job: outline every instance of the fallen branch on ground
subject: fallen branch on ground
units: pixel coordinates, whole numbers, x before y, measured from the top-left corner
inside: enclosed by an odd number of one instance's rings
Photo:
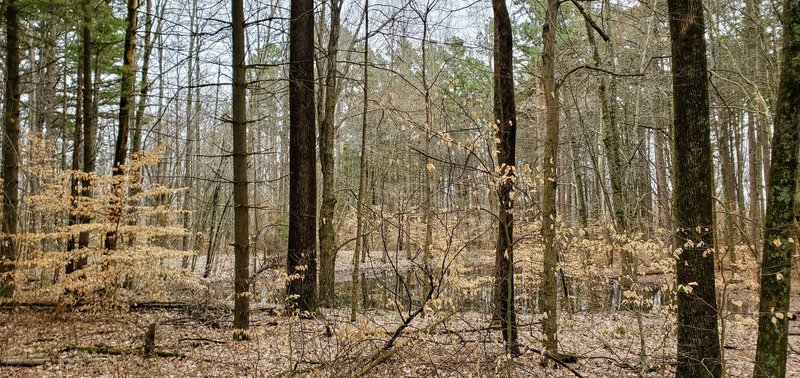
[[[43,365],[48,362],[53,361],[51,358],[43,357],[10,357],[6,358],[0,359],[0,366],[9,367],[35,367]]]
[[[101,345],[97,345],[93,346],[72,346],[61,349],[60,352],[68,352],[72,351],[81,352],[89,354],[118,355],[142,355],[141,351],[136,349],[124,349]],[[152,355],[157,357],[168,358],[186,358],[185,354],[177,352],[158,351],[154,351]]]
[[[193,342],[197,344],[202,343],[226,344],[227,342],[226,341],[222,341],[205,338],[183,338],[178,341],[178,343],[182,342],[189,341]]]
[[[526,347],[527,350],[541,355],[546,358],[551,360],[555,362],[559,365],[566,368],[577,377],[582,378],[584,377],[575,369],[567,364],[577,362],[577,357],[572,355],[554,355],[546,351],[541,351],[537,349],[529,347]]]

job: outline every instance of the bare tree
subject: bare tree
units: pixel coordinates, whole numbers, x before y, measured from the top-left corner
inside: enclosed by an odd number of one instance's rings
[[[320,262],[319,293],[320,304],[329,306],[333,304],[335,277],[335,265],[337,250],[336,242],[335,211],[336,201],[334,171],[334,125],[338,96],[338,79],[337,60],[339,37],[341,27],[340,19],[342,0],[331,0],[330,27],[330,33],[328,42],[324,91],[324,110],[320,130],[319,141],[321,170],[323,178],[322,187],[322,200],[319,223]]]
[[[358,305],[358,295],[360,264],[359,253],[364,246],[364,238],[361,237],[364,231],[364,214],[365,184],[367,172],[366,145],[366,141],[367,119],[369,107],[368,65],[369,43],[369,0],[365,0],[364,7],[365,41],[364,47],[363,82],[363,105],[359,164],[359,179],[356,209],[356,244],[353,256],[353,265],[351,295],[351,307],[350,322],[356,321],[356,312]]]
[[[247,166],[247,155],[246,82],[244,36],[245,24],[243,5],[243,0],[232,0],[232,37],[233,53],[232,58],[233,80],[232,92],[233,96],[232,107],[232,115],[234,194],[234,257],[235,261],[234,282],[235,297],[234,302],[234,339],[243,340],[248,338],[246,331],[249,327],[249,212]]]
[[[516,313],[514,307],[514,240],[513,235],[514,223],[514,185],[516,174],[516,133],[517,123],[514,93],[513,58],[513,47],[512,28],[509,14],[504,0],[492,0],[494,18],[494,71],[493,75],[495,131],[498,152],[497,193],[499,201],[497,241],[495,255],[494,310],[500,320],[507,351],[513,355],[518,355],[520,351],[517,342],[517,330]]]
[[[800,26],[800,4],[792,1],[784,1],[783,54],[772,145],[767,204],[767,214],[764,234],[763,257],[761,264],[758,336],[754,377],[782,377],[787,375],[787,357],[789,309],[791,289],[791,274],[796,234],[796,218],[798,149],[800,145],[800,38],[797,31]]]
[[[314,25],[313,0],[291,0],[289,85],[290,95],[289,105],[290,109],[289,184],[289,227],[287,259],[287,269],[290,279],[287,285],[287,294],[291,306],[302,314],[316,310],[317,263],[316,258],[316,180],[314,70]]]
[[[127,0],[127,23],[124,43],[121,88],[119,107],[118,129],[112,171],[113,179],[109,219],[111,228],[106,232],[104,245],[107,250],[116,250],[117,240],[117,229],[119,225],[123,207],[122,176],[126,173],[125,166],[128,150],[128,142],[133,101],[132,101],[135,84],[135,55],[137,22],[138,0]]]
[[[94,10],[90,0],[84,0],[82,6],[83,13],[81,30],[82,38],[82,61],[81,65],[82,77],[83,147],[83,155],[82,159],[83,171],[86,175],[94,173],[96,164],[96,146],[97,142],[95,116],[95,94],[93,77],[94,73],[93,52],[95,48],[93,43],[91,15]],[[90,201],[93,194],[90,180],[85,176],[81,183],[83,201]],[[67,274],[81,269],[88,263],[86,255],[82,255],[67,267]],[[89,244],[89,231],[83,231],[79,233],[78,248],[86,248]],[[83,211],[79,216],[79,223],[84,224],[91,222],[91,215]]]
[[[557,253],[555,246],[557,169],[559,127],[559,102],[555,77],[555,51],[556,21],[560,0],[548,0],[545,15],[545,23],[543,27],[543,45],[542,63],[543,69],[543,85],[546,108],[546,134],[544,158],[544,186],[542,192],[542,226],[541,230],[544,246],[543,266],[542,275],[542,303],[540,307],[545,316],[543,323],[544,349],[551,354],[558,354],[557,289]]]
[[[674,198],[676,231],[675,236],[675,245],[680,251],[676,263],[676,271],[678,290],[678,328],[676,377],[722,376],[714,271],[713,172],[710,138],[710,128],[707,83],[705,32],[702,2],[697,0],[668,0],[672,63],[675,162]]]
[[[20,69],[18,4],[16,0],[8,0],[5,5],[6,37],[6,78],[4,100],[2,155],[2,171],[3,185],[2,190],[3,206],[2,226],[0,230],[3,234],[0,246],[0,297],[10,297],[14,291],[13,270],[16,257],[16,243],[15,239],[18,229],[19,214],[18,209],[19,172],[20,100]]]

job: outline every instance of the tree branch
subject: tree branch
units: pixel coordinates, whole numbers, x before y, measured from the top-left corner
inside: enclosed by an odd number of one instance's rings
[[[611,40],[606,33],[602,30],[585,10],[581,4],[576,0],[570,0],[578,10],[584,18],[589,25],[596,31],[605,42],[609,42]]]

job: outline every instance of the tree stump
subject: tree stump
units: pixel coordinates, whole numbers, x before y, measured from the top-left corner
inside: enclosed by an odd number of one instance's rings
[[[143,353],[144,357],[150,357],[154,355],[155,351],[155,340],[156,322],[149,324],[147,331],[145,335]]]

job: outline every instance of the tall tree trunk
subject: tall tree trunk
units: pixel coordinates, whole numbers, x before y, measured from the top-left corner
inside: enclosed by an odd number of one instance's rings
[[[737,112],[733,114],[734,122],[732,153],[737,157],[736,162],[736,176],[738,180],[736,185],[737,191],[737,202],[740,213],[744,217],[746,210],[744,193],[747,184],[745,181],[745,153],[743,139],[743,131],[742,112]],[[742,227],[741,231],[745,240],[748,240],[746,233],[746,227]],[[740,218],[740,226],[744,226],[748,220]]]
[[[544,247],[541,296],[542,300],[540,308],[545,315],[543,322],[544,349],[551,354],[558,354],[557,285],[557,253],[555,246],[557,171],[559,127],[559,101],[555,79],[555,64],[556,22],[559,5],[559,0],[548,0],[543,28],[543,84],[546,108],[546,135],[543,167],[544,171],[544,184],[542,192],[542,226],[541,231]]]
[[[123,205],[122,178],[126,171],[125,165],[128,151],[128,139],[130,131],[130,124],[132,99],[135,85],[135,53],[137,21],[138,0],[127,0],[127,25],[125,35],[123,57],[123,64],[121,74],[121,93],[120,98],[118,128],[112,172],[113,179],[110,206],[110,213],[109,220],[111,228],[106,232],[104,246],[108,250],[116,250],[117,240],[117,231],[121,218]]]
[[[165,80],[164,57],[163,24],[166,5],[168,1],[163,1],[161,8],[159,12],[158,23],[156,29],[155,37],[158,41],[157,57],[158,67],[158,83],[157,106],[157,114],[161,115],[165,113],[163,102],[165,97]],[[163,149],[163,155],[156,168],[156,183],[162,186],[167,185],[167,172],[168,168],[166,156],[170,153],[167,146],[164,142],[163,135],[164,124],[160,121],[156,123],[155,143],[158,147]],[[160,226],[166,226],[167,222],[167,215],[163,212],[157,216],[156,223]],[[162,193],[157,198],[157,206],[167,206],[167,193]],[[162,237],[157,242],[159,246],[167,247],[167,237]]]
[[[332,306],[334,301],[335,265],[337,250],[336,246],[335,207],[337,201],[335,191],[334,168],[334,125],[338,91],[338,81],[337,58],[342,0],[331,0],[330,31],[328,46],[327,65],[324,92],[325,97],[323,118],[320,127],[319,144],[321,169],[323,178],[322,187],[322,200],[319,224],[320,259],[319,295],[320,304],[324,306]]]
[[[96,144],[95,101],[94,97],[95,87],[93,57],[95,50],[92,38],[91,19],[88,15],[92,13],[90,0],[84,0],[83,6],[82,35],[82,61],[83,97],[82,101],[83,121],[83,171],[86,175],[81,183],[82,191],[82,201],[90,202],[93,193],[88,175],[94,173],[96,164]],[[82,231],[79,235],[78,249],[89,247],[89,231]],[[87,257],[83,255],[77,259],[74,267],[77,271],[87,265]],[[88,224],[93,217],[85,211],[79,215],[81,224]]]
[[[194,58],[199,52],[195,50],[197,38],[195,34],[197,11],[197,0],[193,0],[192,5],[192,12],[190,16],[190,27],[191,34],[189,43],[188,74],[188,84],[186,90],[186,101],[185,105],[186,123],[186,139],[184,165],[183,186],[184,188],[182,208],[183,212],[182,217],[183,227],[187,232],[183,235],[181,244],[183,249],[188,254],[183,257],[182,264],[183,269],[189,268],[189,257],[188,253],[193,249],[194,230],[192,213],[193,207],[193,195],[194,155],[194,146],[196,142],[193,130],[193,120],[198,114],[193,114],[194,92],[192,87],[195,83]]]
[[[761,235],[761,207],[762,195],[761,197],[762,184],[760,150],[757,139],[757,127],[754,113],[748,112],[747,117],[748,160],[749,180],[749,193],[750,241],[754,248],[756,260],[760,261],[761,251],[761,244],[759,243]]]
[[[2,143],[2,175],[3,179],[2,194],[2,207],[3,213],[0,231],[4,234],[0,248],[0,297],[9,297],[13,295],[14,289],[13,273],[16,256],[16,236],[18,229],[19,216],[18,209],[19,164],[20,106],[20,70],[18,7],[17,0],[8,0],[5,7],[6,35],[6,81],[5,86],[3,123],[4,131]]]
[[[45,141],[50,140],[54,126],[56,112],[55,107],[55,89],[58,79],[55,54],[56,42],[52,35],[53,27],[47,19],[38,24],[37,30],[41,36],[41,45],[38,54],[34,53],[37,49],[33,48],[29,50],[32,56],[38,55],[38,59],[33,60],[36,65],[32,73],[35,74],[35,86],[32,96],[32,106],[35,110],[30,113],[35,121],[32,125],[32,132]],[[39,186],[35,180],[32,184],[32,194],[38,194]]]
[[[82,150],[83,141],[82,126],[83,118],[82,109],[83,87],[83,75],[80,66],[76,76],[76,108],[73,132],[73,149],[72,154],[70,186],[71,200],[70,211],[68,221],[68,226],[73,226],[79,223],[79,218],[78,207],[79,201],[79,195],[77,173],[81,168],[82,164]],[[79,269],[78,265],[80,260],[86,258],[72,256],[73,251],[75,250],[77,241],[74,235],[71,234],[67,242],[67,251],[70,255],[70,259],[67,263],[65,271],[69,274]]]
[[[248,155],[247,146],[246,85],[245,58],[245,23],[243,5],[243,0],[232,0],[232,41],[233,49],[232,64],[233,76],[232,95],[232,113],[233,117],[232,128],[233,143],[234,207],[234,257],[235,261],[234,280],[235,297],[234,302],[234,339],[239,340],[248,339],[247,330],[249,326],[249,247],[249,212],[247,166]]]
[[[722,110],[722,115],[720,121],[718,122],[717,145],[719,149],[721,174],[723,191],[725,201],[724,206],[725,211],[724,218],[724,231],[726,247],[726,252],[731,263],[735,261],[736,231],[735,225],[738,221],[738,210],[736,198],[736,178],[733,160],[733,156],[731,152],[731,112],[727,110]]]
[[[698,0],[668,0],[669,20],[671,37],[675,157],[674,199],[676,222],[675,245],[681,250],[676,262],[676,272],[678,288],[678,304],[677,377],[718,377],[722,375],[714,272],[713,175],[707,83],[706,49],[704,37],[705,31],[702,2]]]
[[[577,134],[575,130],[576,126],[572,126],[570,129],[570,151],[572,159],[572,168],[574,172],[574,177],[576,189],[576,198],[578,210],[578,219],[580,226],[584,228],[588,227],[588,223],[589,215],[587,203],[587,188],[585,176],[585,171],[582,162],[581,152]]]
[[[494,19],[494,41],[493,58],[494,62],[493,85],[495,132],[499,171],[495,172],[497,183],[497,195],[499,200],[497,241],[495,255],[495,279],[494,283],[495,297],[494,310],[499,318],[507,352],[515,356],[520,353],[517,337],[517,324],[514,303],[514,245],[513,230],[514,226],[513,193],[516,170],[515,147],[517,126],[513,70],[513,43],[511,22],[505,0],[492,0]]]
[[[142,61],[142,66],[141,77],[139,85],[139,95],[134,117],[134,124],[131,130],[131,150],[130,159],[137,159],[142,149],[142,124],[143,124],[149,86],[148,76],[149,66],[149,62],[153,47],[152,32],[152,4],[153,0],[146,0],[146,5],[145,22],[144,49]],[[143,171],[141,167],[131,173],[131,177],[135,180],[142,180]],[[130,197],[134,197],[141,192],[141,186],[135,185],[130,190]],[[139,220],[135,214],[128,222],[132,225],[137,225]],[[131,235],[128,241],[129,245],[135,242],[135,236]],[[134,206],[138,205],[138,201],[135,205]]]
[[[792,260],[797,236],[796,229],[796,204],[798,153],[800,146],[800,38],[797,31],[800,26],[800,4],[796,1],[784,1],[784,11],[782,65],[777,100],[767,201],[767,214],[765,228],[760,282],[759,325],[754,377],[786,377],[789,304],[790,300]]]
[[[641,228],[639,231],[643,233],[647,239],[652,237],[653,221],[653,208],[651,174],[649,159],[650,153],[650,140],[649,131],[645,128],[637,125],[636,130],[638,139],[637,144],[636,161],[637,169],[636,182],[637,204],[639,224]],[[636,273],[637,269],[636,263],[638,259],[634,256],[630,256],[631,265],[628,267],[629,273]],[[629,277],[629,279],[635,280],[637,277]]]
[[[671,122],[664,122],[665,115],[664,106],[661,100],[662,96],[655,94],[652,100],[651,111],[653,122],[653,127],[655,132],[654,139],[654,165],[656,180],[656,195],[658,203],[659,213],[658,228],[668,230],[672,228],[672,207],[668,181],[670,181],[668,174],[669,169],[668,165],[670,149],[668,139],[671,134],[670,129]]]
[[[291,0],[290,40],[290,59],[289,76],[290,102],[289,191],[289,228],[287,262],[287,269],[290,279],[287,285],[290,307],[304,315],[316,309],[317,264],[316,259],[316,180],[314,74],[314,23],[313,0]]]
[[[350,322],[356,321],[356,313],[358,306],[358,294],[360,265],[359,253],[365,244],[361,236],[363,232],[364,214],[365,184],[367,172],[366,144],[367,119],[369,107],[368,101],[369,99],[368,74],[369,40],[369,0],[365,0],[364,7],[365,33],[364,55],[363,76],[363,106],[361,136],[359,164],[359,183],[356,208],[356,218],[357,222],[356,231],[356,245],[353,254],[353,267],[351,283],[351,304]]]
[[[654,138],[656,151],[655,158],[655,162],[657,190],[659,206],[659,228],[670,229],[672,223],[671,204],[669,192],[667,168],[667,160],[666,155],[669,149],[668,143],[665,139],[665,134],[667,134],[667,130],[662,128],[657,130]]]
[[[150,59],[155,41],[152,37],[152,28],[153,24],[152,11],[152,6],[153,0],[146,0],[146,5],[144,43],[141,73],[139,95],[134,125],[132,132],[131,151],[133,157],[137,153],[142,150],[142,127],[144,120],[149,88],[149,73]]]
[[[608,85],[606,80],[603,76],[598,87],[598,94],[600,98],[602,118],[604,131],[603,142],[606,151],[609,170],[613,203],[613,215],[617,232],[626,236],[630,230],[630,210],[633,206],[629,203],[630,191],[625,186],[625,164],[622,151],[623,146],[622,137],[622,131],[617,120],[616,84],[614,77],[610,78]],[[631,252],[625,249],[617,248],[620,252],[622,265],[622,278],[620,282],[624,290],[629,290],[635,281],[637,261]],[[593,58],[597,66],[604,66],[608,69],[615,70],[613,44],[608,42],[608,55],[604,65],[593,32],[587,20],[587,31],[588,39],[592,48]],[[604,1],[603,19],[610,22],[610,5],[609,1]]]
[[[425,244],[423,248],[424,254],[424,266],[428,269],[432,255],[433,233],[432,174],[435,167],[431,161],[430,157],[432,153],[431,149],[432,133],[431,95],[428,77],[428,52],[429,22],[428,18],[431,11],[431,3],[425,3],[426,8],[424,12],[421,16],[423,24],[423,31],[421,43],[421,52],[422,64],[421,71],[423,90],[425,105],[425,122],[424,126],[425,140],[424,152],[425,152],[423,172],[424,176],[423,190],[424,200],[423,206],[425,227]]]
[[[212,192],[211,203],[211,207],[209,237],[207,246],[206,257],[203,273],[203,278],[209,278],[213,267],[213,263],[215,255],[214,243],[216,245],[217,235],[221,226],[221,222],[224,215],[217,221],[217,212],[219,205],[219,193],[221,189],[220,184],[217,184]]]

